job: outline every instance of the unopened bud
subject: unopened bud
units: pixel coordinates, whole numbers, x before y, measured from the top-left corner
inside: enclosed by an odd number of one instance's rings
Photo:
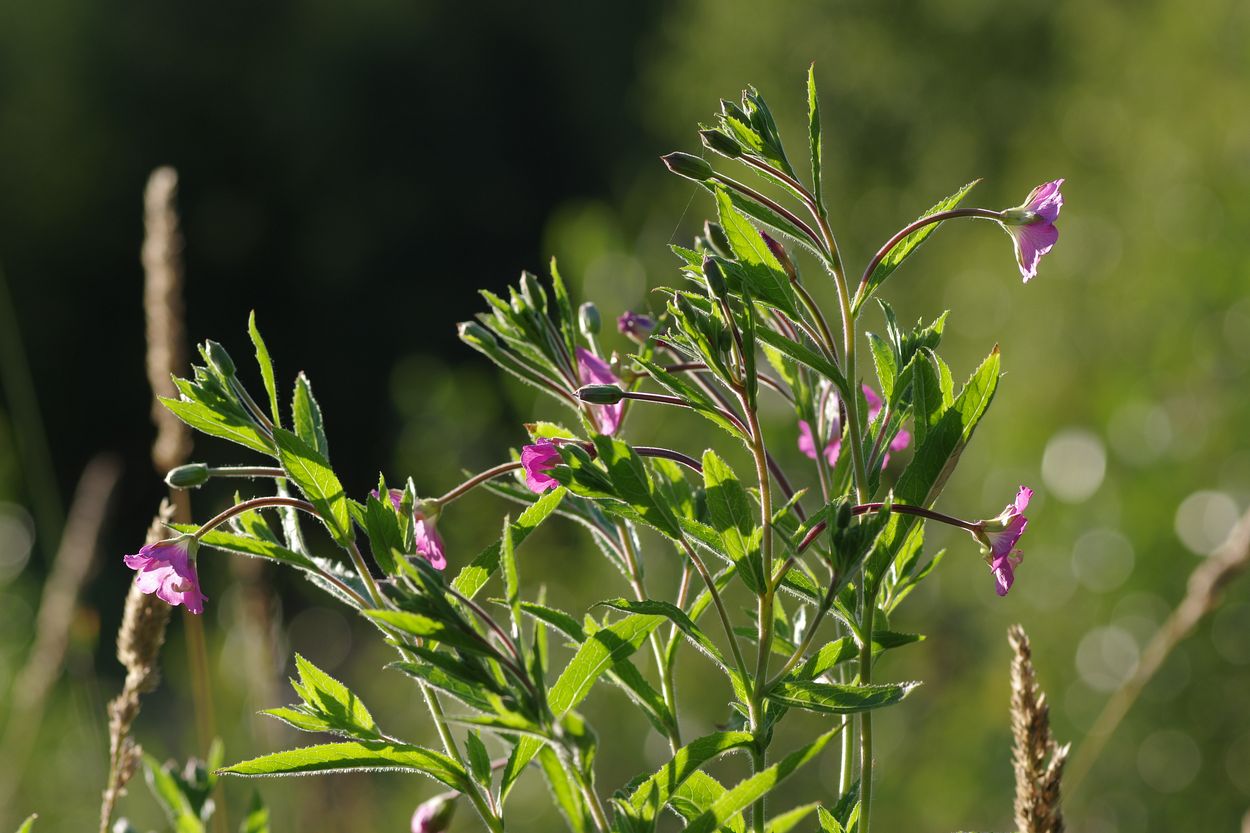
[[[673,152],[661,158],[667,168],[675,174],[700,182],[710,179],[714,173],[710,165],[703,158],[680,152]]]
[[[621,334],[641,339],[645,337],[655,328],[656,321],[648,315],[627,311],[617,318],[617,328]]]
[[[412,817],[411,826],[412,833],[440,833],[448,829],[456,808],[455,793],[444,793],[426,801],[419,806]]]
[[[727,287],[722,269],[717,261],[710,256],[704,258],[702,266],[703,273],[713,297],[719,299],[724,297],[727,292]]]
[[[205,342],[204,355],[209,364],[223,376],[228,379],[233,378],[236,372],[236,366],[223,346],[214,341],[209,340]]]
[[[198,487],[210,478],[208,466],[203,463],[190,463],[172,469],[166,474],[165,482],[172,489],[186,489]]]
[[[785,272],[792,282],[798,282],[797,270],[793,262],[790,258],[784,246],[778,241],[765,232],[761,230],[760,234],[766,245],[770,251],[779,262]]]
[[[723,228],[718,224],[714,223],[709,220],[704,223],[704,236],[714,253],[726,258],[731,258],[733,254],[729,240]]]
[[[742,147],[736,140],[718,130],[712,129],[700,131],[701,140],[706,147],[730,159],[739,158],[742,154]]]
[[[737,104],[727,99],[721,99],[721,109],[724,116],[735,119],[745,124],[749,123],[749,118]]]
[[[581,331],[585,336],[590,337],[598,335],[601,330],[601,318],[597,307],[591,302],[585,302],[579,308],[578,314],[579,320],[579,324]]]
[[[496,345],[495,336],[485,327],[478,322],[474,321],[460,322],[457,326],[458,334],[460,339],[470,344],[477,343],[485,345]]]
[[[577,395],[580,400],[589,404],[602,405],[612,405],[621,401],[624,397],[624,392],[618,387],[614,385],[586,385],[577,390]]]

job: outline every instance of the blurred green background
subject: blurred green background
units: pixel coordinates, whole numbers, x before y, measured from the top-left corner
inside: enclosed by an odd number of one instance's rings
[[[997,342],[1007,369],[994,407],[940,505],[966,518],[997,514],[1021,482],[1038,489],[1015,591],[1001,600],[968,541],[932,534],[953,551],[892,624],[929,638],[886,659],[877,676],[926,682],[906,703],[879,716],[876,822],[884,830],[1007,830],[1011,824],[1007,624],[1028,629],[1059,739],[1077,743],[1200,564],[1250,502],[1250,247],[1250,5],[1231,1],[1005,4],[982,0],[759,4],[732,0],[618,4],[251,3],[94,5],[52,0],[0,9],[0,314],[5,361],[0,416],[0,721],[27,651],[61,513],[84,463],[98,450],[118,451],[127,466],[33,758],[24,768],[17,806],[0,807],[0,830],[37,809],[44,830],[92,829],[107,764],[106,704],[122,683],[112,647],[129,578],[119,556],[135,550],[163,489],[149,465],[149,397],[143,370],[141,189],[151,168],[170,163],[180,170],[190,336],[222,340],[244,367],[246,313],[254,308],[283,378],[307,371],[326,412],[337,467],[350,491],[363,495],[381,470],[435,494],[523,441],[522,421],[561,415],[457,344],[453,325],[478,311],[477,287],[496,289],[555,254],[580,299],[595,299],[607,320],[678,277],[666,244],[688,241],[712,210],[708,196],[663,171],[656,157],[675,148],[698,152],[695,125],[749,82],[765,93],[796,156],[805,145],[803,75],[814,60],[825,114],[825,179],[834,228],[853,271],[901,224],[972,178],[985,177],[967,204],[1014,206],[1040,181],[1066,176],[1060,243],[1022,287],[1006,237],[988,224],[947,225],[885,288],[903,320],[952,309],[943,354],[961,377]],[[1066,809],[1075,833],[1235,829],[1250,800],[1250,595],[1244,581],[1165,665]],[[243,578],[222,558],[202,558],[217,721],[232,761],[305,740],[254,712],[289,700],[285,679],[295,650],[355,685],[391,734],[427,737],[423,707],[373,639],[305,584],[272,569]],[[400,830],[435,785],[414,776],[260,781],[279,831]],[[550,528],[521,550],[528,593],[542,583],[571,610],[617,592],[615,576],[574,529]],[[147,698],[135,734],[153,755],[183,758],[196,752],[182,628],[175,617],[160,690]],[[605,793],[666,756],[616,690],[598,689],[586,706],[602,737],[599,781]],[[475,495],[441,520],[455,566],[493,537],[503,504]],[[709,436],[702,422],[637,410],[627,436],[699,452]],[[704,687],[702,658],[688,654],[679,684],[694,700],[685,734],[692,738],[724,718],[724,691]],[[537,778],[512,800],[529,816],[516,829],[554,829],[549,801]],[[792,803],[828,794],[832,760],[797,776],[784,793]],[[787,413],[773,406],[774,442],[791,465],[802,466]],[[138,782],[120,809],[141,824],[158,824],[153,805]],[[653,587],[672,577],[671,555],[655,540],[648,554]],[[230,497],[214,487],[194,494],[197,517],[207,517]],[[201,441],[197,459],[241,460],[221,443]],[[254,784],[229,782],[234,822]],[[813,732],[820,721],[798,716],[782,742]],[[803,264],[824,302],[834,300],[811,263]],[[454,829],[476,829],[467,808]]]

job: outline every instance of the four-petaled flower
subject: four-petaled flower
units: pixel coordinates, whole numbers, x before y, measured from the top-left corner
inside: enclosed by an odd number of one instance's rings
[[[426,518],[422,511],[414,507],[413,515],[415,551],[422,556],[437,570],[444,570],[447,564],[443,540],[437,531],[432,520]],[[396,513],[402,512],[403,490],[388,488],[388,496],[391,504]],[[374,499],[379,497],[377,490],[370,491]]]
[[[655,320],[648,315],[637,313],[631,310],[625,312],[617,318],[617,328],[620,333],[637,339],[645,339],[655,326]]]
[[[840,421],[835,414],[831,420],[831,438],[824,448],[825,459],[831,467],[835,465],[839,457],[841,437]],[[816,448],[812,429],[809,423],[801,419],[798,424],[799,428],[798,448],[805,456],[816,460]],[[870,422],[878,416],[884,404],[878,393],[867,385],[863,385],[863,390],[868,407],[868,421]],[[890,451],[901,451],[910,444],[911,436],[906,430],[899,430],[888,446]],[[883,469],[888,463],[890,458],[888,450],[882,457],[881,465]]]
[[[1004,597],[1014,583],[1014,571],[1022,561],[1023,555],[1015,547],[1028,525],[1028,520],[1023,514],[1034,493],[1029,487],[1021,486],[1013,503],[1007,505],[1002,513],[996,518],[980,522],[980,538],[986,550],[986,559],[995,578],[997,594]]]
[[[524,446],[520,456],[522,466],[525,473],[525,481],[528,488],[535,493],[541,493],[559,485],[558,481],[548,473],[563,461],[554,442],[547,438],[541,438],[536,443]]]
[[[584,348],[579,347],[576,351],[580,379],[583,385],[620,385],[620,380],[612,371],[608,363]],[[596,427],[600,434],[609,435],[614,434],[621,422],[624,406],[624,401],[615,404],[591,406]]]
[[[172,606],[183,604],[190,613],[201,614],[206,597],[202,594],[195,566],[195,556],[199,540],[188,534],[146,545],[138,553],[125,555],[124,564],[137,571],[136,584],[139,590],[146,594],[154,594]]]
[[[1017,261],[1025,283],[1035,276],[1040,257],[1049,252],[1057,241],[1059,233],[1054,224],[1064,203],[1060,188],[1065,180],[1058,179],[1039,186],[1032,191],[1023,205],[1003,212],[1003,227],[1013,239]]]

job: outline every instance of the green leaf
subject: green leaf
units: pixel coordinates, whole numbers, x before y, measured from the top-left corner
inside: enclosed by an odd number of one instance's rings
[[[316,508],[335,541],[344,546],[352,545],[353,539],[346,498],[342,485],[323,455],[297,435],[276,427],[274,435],[280,461],[292,480]]]
[[[757,339],[774,348],[795,361],[812,369],[831,382],[844,396],[849,396],[849,387],[844,376],[839,368],[820,354],[804,345],[791,340],[768,327],[760,327],[757,332]]]
[[[26,818],[22,825],[18,828],[17,833],[31,833],[35,821],[38,817],[38,814],[33,814]]]
[[[674,793],[696,772],[707,762],[731,750],[749,747],[753,742],[753,736],[747,732],[720,732],[702,737],[681,748],[670,761],[638,785],[630,795],[629,802],[640,817],[649,822],[653,822]]]
[[[648,599],[637,601],[621,598],[602,601],[599,604],[637,615],[658,615],[667,619],[677,626],[693,645],[716,663],[728,676],[737,696],[745,701],[747,696],[745,683],[737,669],[729,664],[720,650],[686,613],[676,606],[664,601]]]
[[[745,287],[756,300],[780,310],[795,319],[801,318],[790,278],[764,241],[760,233],[741,212],[735,208],[729,194],[725,189],[717,187],[715,194],[717,202],[720,223],[728,238],[742,276]]]
[[[709,448],[704,453],[702,462],[708,514],[712,526],[718,533],[731,560],[738,566],[739,574],[755,594],[762,593],[767,583],[760,558],[762,532],[756,524],[757,512],[744,488],[730,467]]]
[[[469,707],[488,712],[493,711],[493,705],[484,694],[487,689],[483,681],[466,681],[460,663],[449,654],[431,652],[427,662],[423,663],[400,661],[389,663],[387,667],[397,669],[455,698]],[[408,650],[415,652],[420,649],[410,648]]]
[[[492,769],[490,756],[478,733],[474,731],[469,731],[466,736],[466,747],[473,776],[478,783],[489,790],[491,783]]]
[[[785,680],[793,682],[814,680],[840,663],[858,658],[860,654],[859,646],[850,637],[843,637],[826,644],[791,672]],[[874,659],[885,651],[922,641],[923,637],[919,634],[877,630],[873,637],[873,653]]]
[[[634,614],[595,632],[583,643],[547,693],[549,706],[555,717],[561,717],[585,698],[596,680],[610,667],[634,653],[651,632],[664,621],[664,616]],[[533,738],[526,737],[521,739],[504,769],[500,794],[505,795],[541,746],[541,742]]]
[[[331,732],[362,740],[378,740],[382,736],[369,711],[354,692],[297,653],[295,657],[299,683],[292,683],[303,701],[302,705],[289,709],[275,709],[266,712],[307,731]]]
[[[267,540],[229,532],[217,528],[204,534],[201,539],[201,545],[232,553],[267,559],[313,573],[320,573],[318,564],[309,557]],[[199,528],[194,524],[172,524],[171,527],[181,532],[191,533]]]
[[[501,554],[506,602],[511,612],[513,638],[519,640],[522,622],[519,592],[519,579],[511,529],[510,518],[505,517],[500,540],[501,544]]]
[[[557,805],[574,833],[590,833],[594,828],[593,822],[586,809],[577,786],[572,779],[571,775],[561,762],[555,752],[548,746],[544,746],[538,754],[539,763]]]
[[[313,395],[311,384],[302,371],[296,378],[292,404],[293,422],[296,435],[328,461],[330,453],[321,410]]]
[[[144,753],[143,760],[146,780],[150,790],[167,817],[175,833],[204,833],[205,829],[204,820],[197,811],[181,780],[168,768],[163,767],[157,760]]]
[[[275,426],[281,427],[280,414],[276,392],[275,377],[272,361],[265,343],[257,327],[255,310],[249,314],[248,329],[250,338],[255,348],[256,360],[261,373],[262,379],[270,405],[272,419]]]
[[[653,379],[672,394],[683,400],[690,408],[739,440],[745,440],[745,435],[740,428],[723,415],[718,404],[709,396],[700,389],[680,376],[670,373],[657,363],[634,355],[633,360],[650,374]]]
[[[854,714],[894,704],[905,698],[919,683],[915,682],[859,685],[825,683],[813,681],[781,682],[768,695],[768,699],[789,707],[799,708],[823,714]]]
[[[676,518],[665,502],[659,499],[654,486],[642,460],[632,448],[624,442],[608,436],[596,435],[594,441],[599,460],[606,466],[617,496],[637,512],[641,519],[674,540],[682,535]]]
[[[394,577],[400,570],[393,553],[406,551],[405,532],[401,525],[401,518],[394,508],[385,492],[379,490],[380,497],[375,497],[371,494],[366,498],[364,524],[373,558],[386,575]]]
[[[479,592],[489,578],[499,566],[503,542],[496,542],[479,553],[470,564],[463,568],[452,583],[452,588],[465,597],[472,598]],[[522,513],[510,529],[514,545],[519,547],[526,537],[555,511],[567,493],[567,489],[557,488],[546,493]]]
[[[408,635],[458,648],[478,654],[492,654],[493,652],[482,638],[473,633],[454,628],[447,623],[421,614],[405,611],[373,609],[362,611],[367,617]]]
[[[446,755],[414,745],[385,742],[357,742],[353,741],[303,747],[263,756],[236,764],[221,770],[222,773],[244,776],[289,775],[342,772],[377,771],[402,771],[422,773],[455,790],[464,791],[469,788],[467,773],[460,765]]]
[[[971,437],[993,399],[999,379],[1000,355],[996,347],[966,382],[957,399],[931,424],[924,441],[918,444],[912,460],[896,485],[894,492],[896,503],[928,507],[936,501]],[[887,526],[878,537],[865,564],[868,586],[874,595],[882,577],[903,545],[917,519],[910,515],[892,513]]]
[[[689,822],[699,817],[728,791],[718,780],[702,771],[692,773],[670,799],[670,806],[683,818]],[[730,833],[745,833],[745,821],[739,816],[728,821],[720,830]]]
[[[757,800],[765,796],[795,771],[813,759],[843,727],[839,726],[819,736],[815,741],[786,756],[779,762],[740,782],[720,796],[712,805],[685,828],[685,833],[712,833],[736,817]]]
[[[893,245],[871,274],[862,292],[858,293],[855,300],[854,311],[858,311],[862,305],[905,259],[913,253],[943,222],[939,222],[926,225],[906,236]],[[974,180],[939,202],[921,215],[919,219],[955,208],[980,180]]]
[[[259,792],[254,790],[247,814],[242,821],[239,828],[239,833],[270,833],[270,823],[269,812]]]
[[[894,403],[894,395],[895,383],[898,376],[897,360],[890,344],[884,339],[874,333],[867,333],[868,340],[884,402]]]
[[[799,806],[770,819],[765,827],[765,833],[787,833],[820,806],[818,802]]]
[[[822,192],[822,148],[820,110],[815,79],[813,62],[809,67],[807,81],[808,103],[809,146],[812,176],[812,194],[815,198],[819,212],[822,216],[827,214],[824,204]]]
[[[158,397],[163,405],[186,424],[202,433],[231,441],[267,455],[275,454],[272,445],[240,407],[200,390],[181,379],[185,383],[180,386],[184,399]]]

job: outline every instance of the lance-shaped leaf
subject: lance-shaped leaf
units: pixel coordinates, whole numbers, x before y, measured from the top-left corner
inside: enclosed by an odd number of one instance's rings
[[[629,796],[629,803],[637,817],[650,827],[660,812],[682,785],[707,762],[729,751],[749,747],[753,742],[753,736],[747,732],[720,732],[702,737],[681,748],[669,762],[639,784]]]
[[[295,434],[280,428],[275,428],[274,435],[280,461],[292,480],[316,508],[335,541],[345,546],[350,545],[353,541],[347,502],[343,487],[324,456],[306,441]]]
[[[598,603],[634,614],[663,616],[677,626],[681,632],[696,648],[714,661],[728,676],[737,696],[745,702],[747,697],[745,682],[738,671],[728,663],[720,650],[686,613],[676,606],[664,601],[647,599],[639,601],[618,598]]]
[[[329,448],[321,410],[312,392],[311,384],[302,371],[296,378],[292,403],[293,425],[296,434],[326,459],[329,460]]]
[[[905,259],[913,253],[943,222],[928,224],[898,240],[889,250],[871,273],[865,286],[856,296],[855,305],[856,313],[862,305]],[[921,215],[919,219],[955,208],[980,180],[974,180],[939,202]]]
[[[205,533],[200,540],[202,545],[227,552],[271,560],[309,572],[319,572],[318,564],[310,557],[286,548],[268,540],[224,531],[219,528]],[[185,533],[195,532],[199,527],[194,524],[171,524],[172,528]]]
[[[816,201],[818,210],[822,215],[826,214],[822,192],[822,148],[820,110],[815,79],[813,62],[810,66],[807,81],[808,103],[809,153],[811,162],[812,182],[812,194]]]
[[[599,459],[606,466],[617,496],[636,512],[643,521],[674,540],[682,535],[676,518],[665,502],[660,499],[641,458],[631,447],[622,441],[599,434],[594,440]]]
[[[538,754],[539,763],[557,806],[568,823],[573,833],[587,833],[594,829],[594,823],[585,805],[580,792],[571,775],[560,761],[558,756],[550,747],[544,746]]]
[[[766,584],[760,553],[763,532],[756,523],[758,512],[731,468],[709,448],[703,455],[702,465],[709,520],[719,536],[730,559],[738,566],[739,574],[754,593],[762,593]]]
[[[236,764],[220,771],[225,774],[257,776],[298,775],[321,773],[375,771],[402,771],[422,773],[455,790],[464,791],[470,788],[467,773],[456,761],[441,753],[414,745],[385,742],[361,742],[351,741],[298,748],[263,756]]]
[[[275,376],[272,362],[269,352],[256,324],[256,317],[254,309],[249,316],[248,327],[249,335],[254,345],[257,362],[270,406],[273,423],[277,426],[281,427],[281,420],[276,391]]]
[[[585,698],[597,679],[617,662],[633,654],[651,632],[665,620],[663,616],[634,614],[595,632],[580,647],[548,692],[549,707],[556,717],[561,717]],[[512,785],[540,748],[542,742],[530,737],[523,737],[506,764],[502,778],[501,795],[506,795]]]
[[[787,756],[777,763],[740,782],[728,790],[684,829],[685,833],[712,833],[734,819],[757,800],[764,797],[794,772],[817,756],[842,727],[838,726],[820,736],[814,741]]]
[[[681,399],[693,410],[736,438],[743,441],[746,437],[741,428],[725,416],[716,402],[703,391],[682,377],[669,372],[656,362],[635,356],[633,360],[650,374],[653,379],[673,395]]]
[[[758,231],[743,214],[736,209],[728,192],[722,188],[717,188],[715,193],[721,226],[729,240],[744,286],[757,301],[780,310],[792,318],[799,318],[798,307],[789,277]]]
[[[824,714],[854,714],[894,704],[905,698],[920,683],[914,682],[858,685],[826,683],[813,681],[781,682],[768,694],[768,698],[787,707],[793,707]]]
[[[273,446],[269,439],[261,433],[244,408],[214,385],[209,384],[201,369],[197,368],[195,382],[182,379],[174,379],[175,384],[181,394],[181,398],[159,397],[163,405],[186,424],[202,433],[231,441],[253,450],[269,455],[274,455]]]
[[[769,327],[759,327],[756,334],[758,340],[777,350],[789,358],[814,370],[834,385],[843,396],[848,396],[850,388],[841,370],[822,355],[811,348],[787,338]]]
[[[492,574],[499,568],[502,545],[501,541],[489,546],[476,556],[470,564],[463,568],[451,584],[458,593],[472,599],[481,589]],[[567,493],[562,487],[548,492],[525,510],[510,527],[514,547],[519,546],[525,538],[555,511]]]
[[[368,709],[354,692],[297,653],[295,658],[299,680],[292,680],[292,686],[303,702],[298,706],[273,709],[264,712],[304,731],[335,733],[362,740],[379,740],[382,736]]]
[[[912,460],[896,485],[894,495],[897,503],[928,507],[936,501],[968,442],[991,402],[998,384],[1000,363],[999,351],[996,347],[969,379],[954,402],[930,423],[925,440],[919,444]],[[917,518],[900,513],[892,513],[887,525],[877,538],[865,563],[868,587],[874,595],[885,571],[903,546]]]

